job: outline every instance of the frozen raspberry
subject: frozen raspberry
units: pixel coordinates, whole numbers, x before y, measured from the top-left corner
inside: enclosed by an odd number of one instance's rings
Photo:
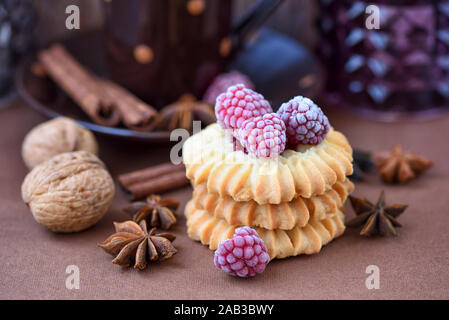
[[[237,71],[233,71],[221,74],[216,77],[207,89],[204,95],[202,100],[214,106],[217,96],[222,93],[226,91],[229,86],[235,85],[240,83],[245,85],[245,87],[254,90],[254,85],[249,78],[245,75]]]
[[[325,138],[330,128],[330,125],[328,119],[317,105],[311,99],[298,96],[285,103],[282,104],[277,113],[284,122],[287,129],[287,141],[290,146],[305,145],[317,145]]]
[[[228,88],[227,91],[219,95],[216,100],[215,109],[217,120],[225,129],[234,129],[239,128],[244,121],[250,118],[256,117],[272,111],[270,104],[266,101],[262,95],[257,93],[252,90],[247,88],[242,84],[238,84]]]
[[[242,277],[250,277],[263,272],[270,259],[263,241],[258,235],[256,231],[249,227],[236,228],[233,238],[222,241],[215,252],[214,257],[214,263],[216,267],[232,275]]]
[[[237,137],[245,149],[250,153],[256,155],[256,157],[268,158],[277,156],[285,150],[286,140],[286,126],[279,116],[275,113],[269,113],[264,115],[246,120],[242,123],[240,130],[238,129]]]

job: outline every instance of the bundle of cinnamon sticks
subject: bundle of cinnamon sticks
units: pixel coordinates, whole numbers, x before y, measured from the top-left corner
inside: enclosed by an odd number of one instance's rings
[[[49,48],[39,53],[39,60],[47,74],[73,99],[94,122],[101,125],[112,126],[118,125],[120,121],[127,127],[134,130],[145,131],[153,129],[156,125],[158,121],[158,112],[151,106],[142,101],[125,89],[110,81],[98,78],[80,64],[59,44],[55,44]]]
[[[136,200],[147,196],[151,194],[157,194],[174,189],[182,187],[190,183],[185,174],[185,166],[182,164],[177,165],[170,163],[163,164],[136,171],[129,173],[123,174],[118,177],[119,182],[122,187],[129,195],[132,200]]]

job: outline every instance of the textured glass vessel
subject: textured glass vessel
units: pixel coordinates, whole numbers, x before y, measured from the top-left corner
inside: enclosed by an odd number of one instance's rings
[[[319,29],[322,37],[317,49],[320,57],[327,70],[327,76],[325,100],[329,103],[348,107],[361,114],[387,121],[392,121],[408,117],[428,118],[449,110],[449,1],[415,0],[390,1],[320,0],[321,13],[319,20]],[[368,16],[366,9],[369,4],[375,4],[380,10],[380,29],[367,29],[365,23]]]

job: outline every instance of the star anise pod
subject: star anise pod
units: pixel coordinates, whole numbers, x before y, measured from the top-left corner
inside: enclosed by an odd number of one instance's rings
[[[142,201],[134,202],[123,208],[124,211],[132,215],[133,215],[133,220],[138,223],[145,219],[150,227],[158,227],[167,231],[177,220],[174,213],[177,209],[179,205],[179,201],[169,198],[163,199],[158,195],[151,195],[147,197],[146,202]]]
[[[162,261],[171,257],[178,251],[172,244],[176,237],[172,234],[168,233],[163,233],[155,234],[156,228],[152,228],[149,232],[147,229],[146,221],[142,220],[139,225],[133,221],[126,221],[122,223],[114,223],[116,232],[99,245],[104,251],[116,257],[112,261],[113,263],[124,267],[128,267],[134,264],[134,268],[144,270],[149,262]]]
[[[205,125],[209,124],[216,121],[216,119],[214,111],[209,104],[201,101],[197,101],[192,95],[186,94],[179,98],[178,101],[164,107],[161,111],[159,121],[157,128],[172,130],[178,128],[182,128],[191,131],[194,120],[200,120]]]
[[[388,183],[404,183],[414,178],[432,166],[433,162],[410,152],[404,152],[401,146],[397,144],[390,153],[386,152],[382,152],[375,155],[375,163],[378,173],[382,180]]]
[[[405,211],[408,205],[394,204],[387,207],[385,203],[385,194],[383,190],[375,205],[366,199],[362,199],[350,196],[350,202],[357,216],[348,222],[346,226],[355,227],[364,226],[360,232],[360,235],[369,236],[379,235],[382,236],[395,236],[398,234],[394,227],[401,227],[400,223],[396,221],[396,218]]]

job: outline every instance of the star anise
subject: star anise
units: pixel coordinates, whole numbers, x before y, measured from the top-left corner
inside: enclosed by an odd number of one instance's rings
[[[138,223],[143,220],[146,220],[148,225],[151,227],[160,227],[161,229],[168,230],[172,225],[176,223],[176,217],[174,213],[177,209],[179,205],[179,201],[169,198],[163,199],[158,195],[151,195],[147,197],[146,202],[142,201],[134,202],[127,206],[123,208],[124,211],[132,215],[133,215],[133,220]]]
[[[404,152],[401,146],[397,144],[390,153],[386,152],[377,153],[375,157],[375,162],[378,173],[382,180],[388,183],[404,183],[414,178],[432,166],[433,162],[410,152]]]
[[[209,104],[197,100],[191,95],[187,94],[182,96],[175,102],[163,108],[160,113],[160,119],[157,127],[160,129],[165,129],[172,130],[178,128],[182,128],[191,131],[194,120],[200,120],[205,125],[209,124],[216,121],[216,119],[214,111]]]
[[[387,207],[385,203],[385,194],[383,190],[375,205],[365,199],[356,198],[351,196],[349,197],[352,206],[357,216],[348,222],[346,226],[355,227],[364,226],[360,232],[360,235],[369,236],[379,235],[382,236],[395,236],[398,234],[394,227],[401,227],[400,223],[396,221],[396,218],[405,211],[408,205],[394,204]]]
[[[113,263],[124,267],[128,267],[134,264],[134,268],[137,268],[141,270],[145,269],[149,262],[162,261],[171,257],[178,251],[172,244],[176,237],[172,234],[168,233],[163,233],[155,234],[156,228],[152,228],[149,232],[147,229],[146,221],[142,220],[139,225],[133,221],[126,221],[122,223],[114,223],[116,232],[99,245],[104,251],[116,257],[112,261]]]

